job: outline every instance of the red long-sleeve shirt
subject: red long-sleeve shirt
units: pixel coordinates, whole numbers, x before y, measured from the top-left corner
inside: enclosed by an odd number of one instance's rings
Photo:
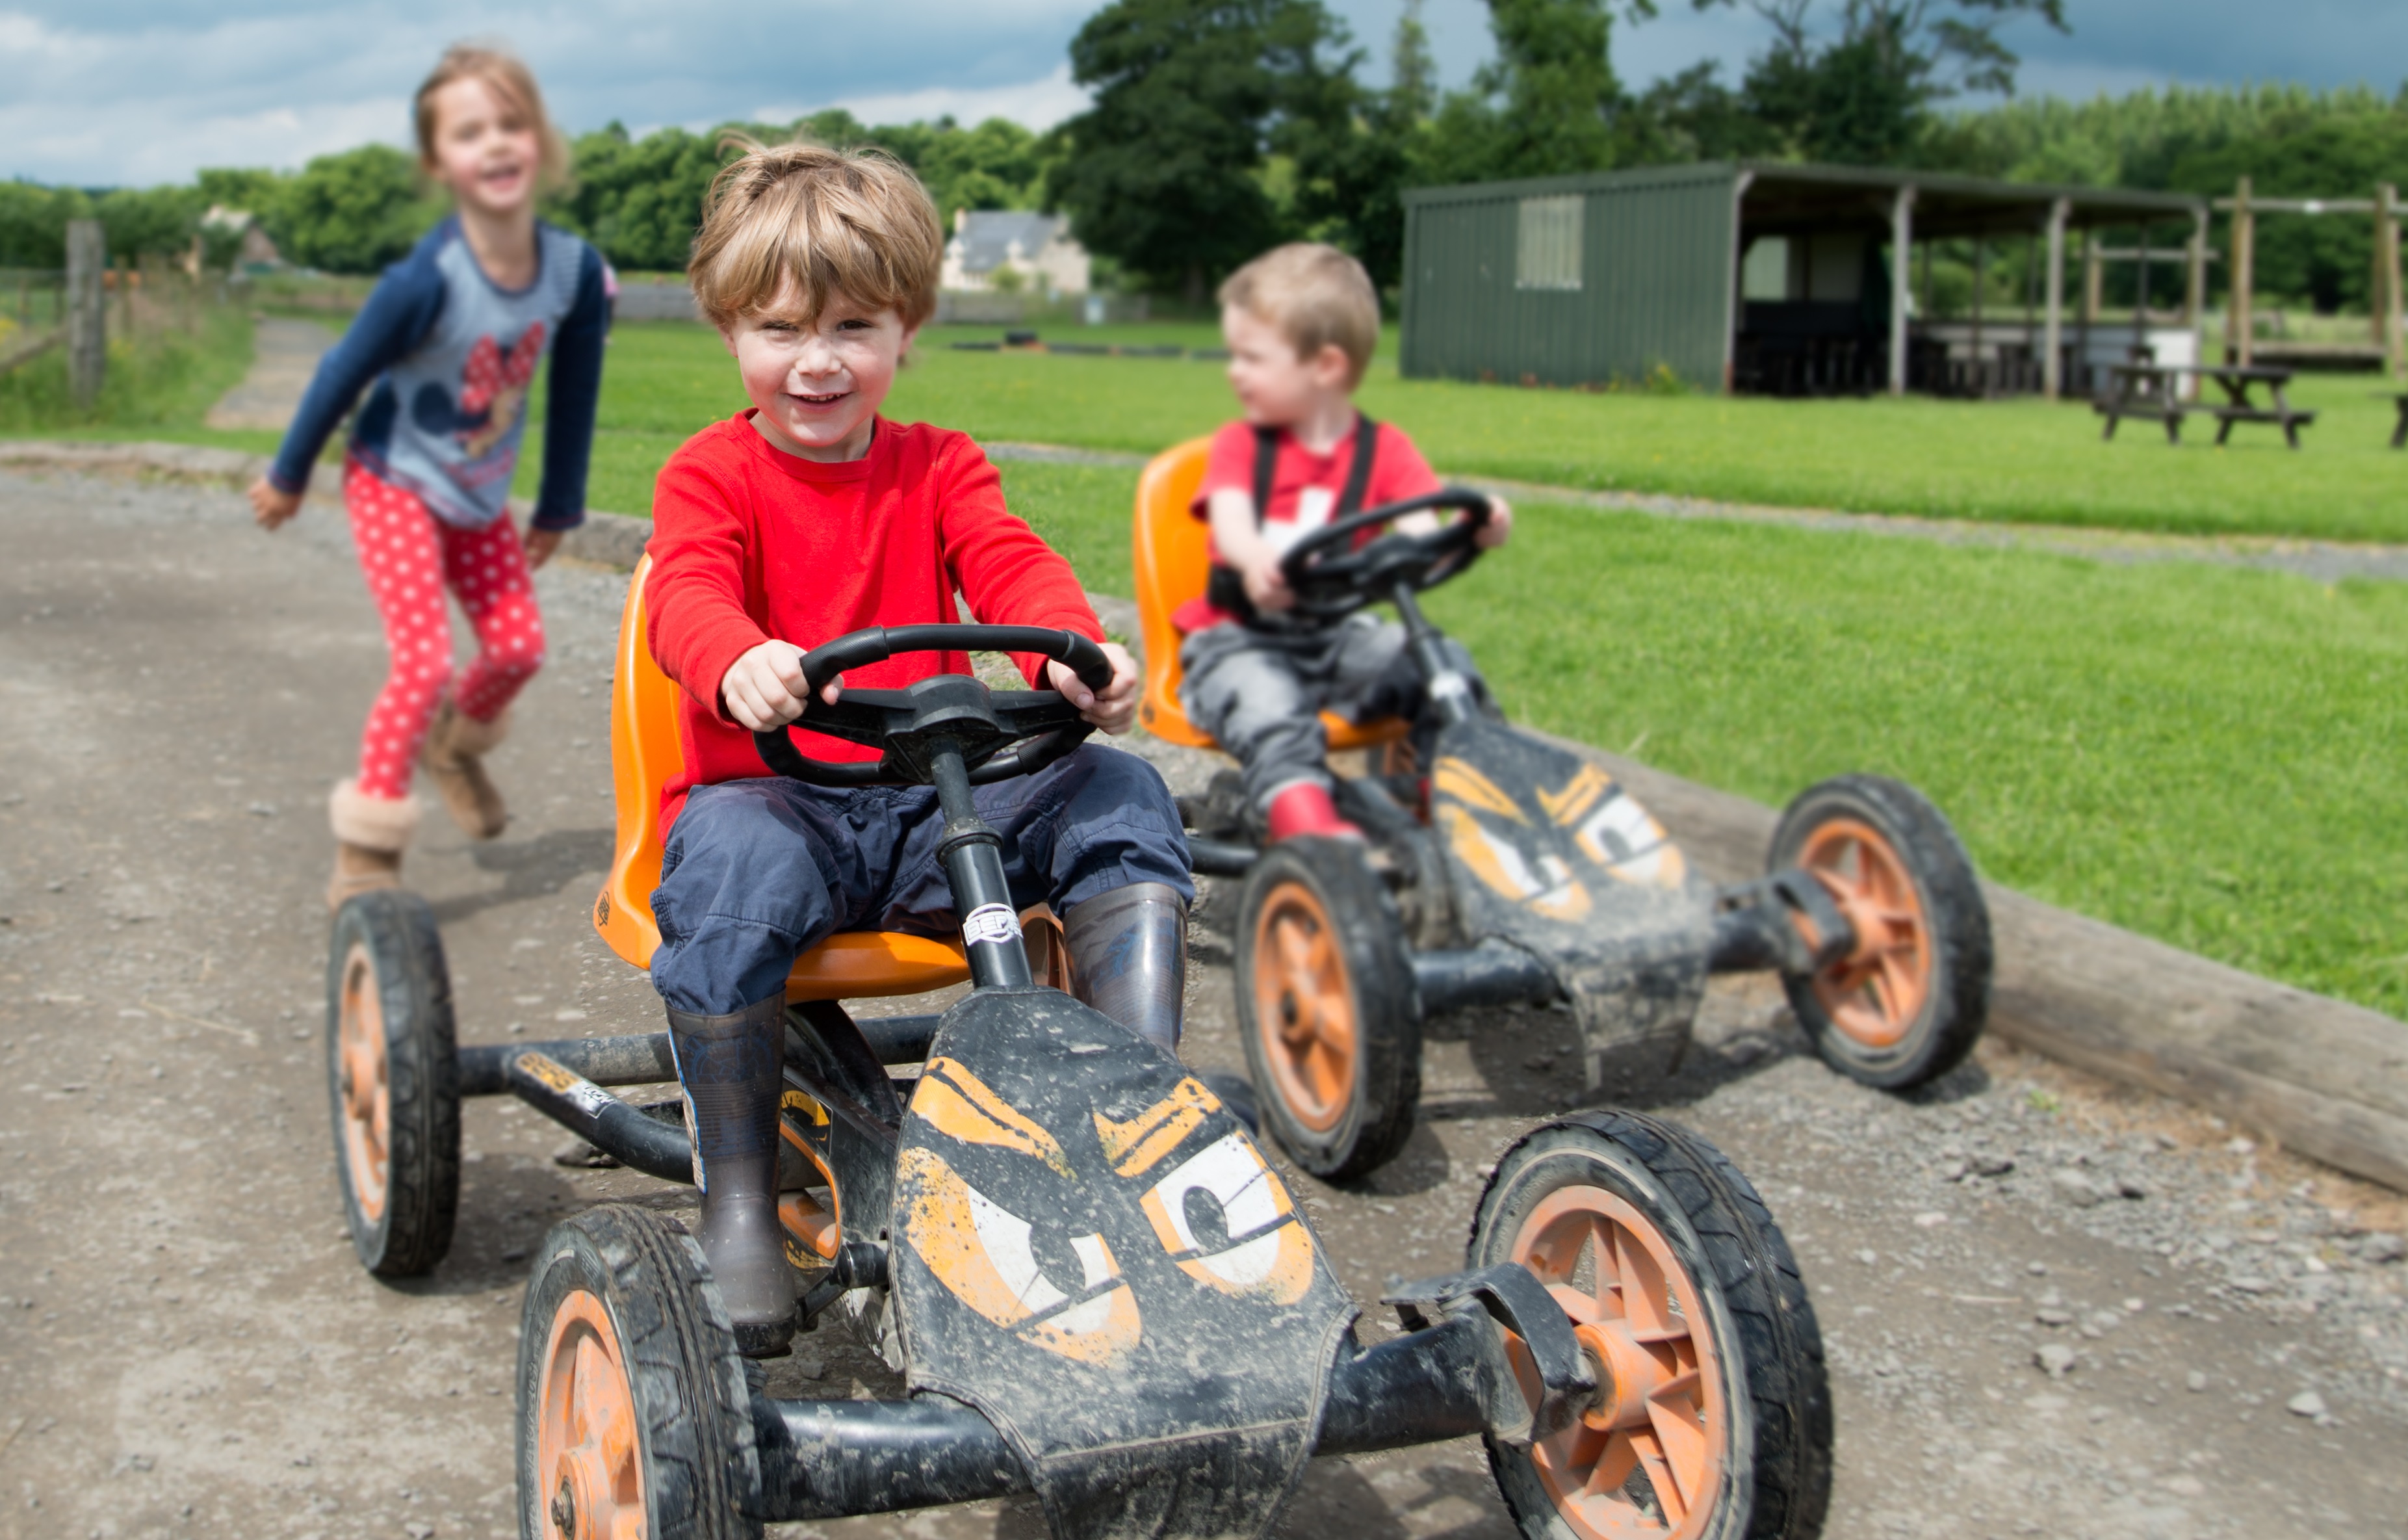
[[[660,667],[684,689],[680,720],[684,769],[663,786],[663,828],[673,822],[692,786],[767,775],[750,733],[726,713],[719,685],[738,656],[771,637],[809,649],[865,626],[958,621],[956,589],[979,621],[1071,629],[1101,641],[1104,633],[1069,564],[1006,508],[997,472],[967,434],[879,419],[867,456],[835,465],[801,459],[772,448],[752,425],[750,410],[699,432],[670,457],[655,482],[648,641]],[[899,688],[941,671],[970,672],[968,655],[916,653],[847,673],[848,686]],[[790,733],[801,753],[826,760],[874,758],[874,751],[797,727]],[[1032,654],[1016,659],[1033,683],[1043,659]]]

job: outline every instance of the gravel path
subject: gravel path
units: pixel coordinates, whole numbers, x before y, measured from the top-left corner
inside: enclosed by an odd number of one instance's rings
[[[254,360],[245,378],[214,404],[204,422],[211,429],[253,429],[281,432],[287,427],[309,383],[321,356],[333,345],[335,335],[320,324],[301,320],[260,318],[253,324]]]
[[[614,1195],[674,1209],[687,1194],[627,1173],[557,1166],[561,1131],[508,1101],[471,1104],[462,1220],[452,1258],[427,1281],[386,1288],[362,1276],[343,1238],[329,1168],[322,1069],[324,787],[345,764],[382,655],[336,518],[322,502],[274,540],[251,531],[238,496],[211,487],[0,473],[0,1536],[500,1537],[511,1533],[509,1387],[526,1251],[561,1214]],[[1903,1101],[1839,1080],[1807,1054],[1775,988],[1741,979],[1713,991],[1684,1072],[1644,1100],[1718,1142],[1757,1183],[1797,1247],[1832,1351],[1840,1464],[1829,1533],[1838,1536],[2408,1535],[2408,1277],[2400,1198],[2261,1147],[2179,1103],[2124,1092],[1996,1043],[1931,1093]],[[608,684],[622,576],[560,564],[539,575],[552,653],[494,767],[519,814],[504,841],[472,848],[436,816],[409,870],[442,918],[466,1042],[656,1028],[649,986],[600,946],[583,914],[609,853]],[[1477,1012],[1433,1024],[1423,1122],[1401,1159],[1358,1188],[1296,1182],[1355,1297],[1455,1263],[1483,1171],[1506,1143],[1576,1098],[1579,1068],[1567,1013]],[[1458,1444],[1315,1464],[1281,1532],[1290,1537],[1510,1536],[1476,1446]],[[1197,925],[1189,1058],[1234,1068],[1226,887],[1212,886]],[[893,1393],[877,1360],[832,1327],[775,1372],[790,1394]],[[1025,1504],[781,1531],[941,1540],[1039,1533]],[[1182,786],[1209,772],[1207,757],[1139,742]]]

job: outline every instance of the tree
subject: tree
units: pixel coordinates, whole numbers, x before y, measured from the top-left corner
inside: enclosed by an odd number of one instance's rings
[[[683,271],[699,224],[704,194],[729,154],[718,147],[724,129],[699,136],[677,127],[663,128],[637,141],[615,121],[600,131],[580,137],[572,147],[575,178],[571,186],[550,202],[546,212],[558,223],[590,239],[616,267],[631,271]]]
[[[1046,176],[1047,202],[1068,212],[1084,244],[1145,278],[1180,288],[1191,303],[1202,303],[1208,282],[1290,233],[1261,173],[1275,138],[1295,124],[1329,122],[1348,116],[1353,54],[1330,62],[1324,51],[1342,48],[1346,35],[1317,0],[1113,0],[1084,22],[1069,47],[1073,79],[1094,92],[1094,106],[1059,130],[1064,154]]]
[[[1819,42],[1813,22],[1817,0],[1693,0],[1698,9],[1743,3],[1770,23],[1776,33],[1774,45],[1751,64],[1742,93],[1742,110],[1786,150],[1809,159],[1867,165],[1905,163],[1930,126],[1932,105],[1966,93],[2012,94],[2019,58],[1998,38],[2000,28],[2016,18],[2033,16],[2065,32],[2065,0],[1840,0],[1838,36]],[[1698,106],[1719,108],[1703,92]]]
[[[1442,184],[1606,169],[1616,164],[1616,115],[1625,96],[1610,64],[1610,35],[1615,8],[1611,0],[1488,0],[1497,57],[1475,74],[1471,91],[1448,94],[1416,150],[1416,182]],[[1624,14],[1634,21],[1655,14],[1652,0],[1625,0]]]
[[[1393,41],[1393,84],[1384,92],[1361,89],[1348,73],[1343,91],[1331,91],[1324,114],[1294,122],[1285,137],[1294,163],[1296,188],[1293,210],[1311,234],[1343,248],[1363,263],[1377,289],[1393,289],[1400,280],[1404,224],[1402,192],[1416,175],[1415,152],[1438,97],[1421,0],[1407,0]]]
[[[313,159],[290,183],[265,223],[270,235],[288,260],[333,273],[371,274],[400,259],[442,215],[444,204],[421,190],[415,160],[398,149],[373,143],[355,150]]]
[[[55,189],[22,180],[0,181],[0,266],[50,269],[64,267],[64,232],[67,222],[91,215],[91,199],[78,189]]]

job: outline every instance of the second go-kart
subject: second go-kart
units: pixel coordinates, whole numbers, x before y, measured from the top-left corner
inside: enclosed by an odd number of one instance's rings
[[[1369,1173],[1392,1158],[1411,1133],[1419,1092],[1422,1022],[1466,1005],[1567,1000],[1579,1020],[1589,1089],[1677,1068],[1711,972],[1777,971],[1799,1021],[1829,1064],[1867,1084],[1900,1090],[1942,1075],[1971,1053],[1986,1020],[1993,951],[1987,912],[1971,860],[1941,811],[1907,784],[1873,775],[1844,775],[1807,789],[1784,813],[1761,879],[1721,887],[1701,878],[1654,816],[1600,767],[1488,710],[1416,597],[1470,567],[1489,502],[1481,493],[1453,489],[1335,519],[1291,546],[1282,565],[1298,613],[1334,625],[1383,601],[1397,609],[1426,695],[1422,719],[1355,723],[1325,712],[1332,751],[1369,750],[1370,772],[1337,778],[1337,807],[1368,839],[1296,838],[1271,844],[1232,772],[1184,803],[1196,871],[1245,879],[1234,927],[1238,1020],[1267,1126],[1303,1167],[1333,1181]],[[1135,554],[1147,678],[1140,720],[1160,738],[1213,747],[1182,711],[1176,611],[1206,586],[1205,526],[1189,512],[1207,456],[1200,439],[1164,453],[1146,468],[1138,495]],[[1398,532],[1395,521],[1433,510],[1455,516],[1431,533]]]
[[[946,869],[965,940],[840,935],[797,959],[783,1063],[784,1224],[810,1321],[850,1317],[896,1366],[908,1392],[898,1400],[781,1400],[738,1353],[728,1313],[698,1244],[676,1219],[639,1204],[604,1204],[557,1225],[536,1251],[521,1327],[517,1446],[521,1534],[565,1540],[752,1536],[762,1526],[1033,1492],[1056,1537],[1255,1536],[1268,1533],[1309,1457],[1482,1434],[1504,1499],[1531,1540],[1815,1534],[1828,1504],[1831,1423],[1820,1337],[1788,1246],[1749,1184],[1702,1140],[1642,1115],[1594,1112],[1540,1128],[1502,1157],[1482,1197],[1462,1272],[1396,1291],[1399,1333],[1369,1345],[1305,1215],[1226,1101],[1168,1054],[1057,989],[1042,986],[1008,905],[996,840],[969,799],[972,784],[1037,769],[1085,734],[1062,698],[944,674],[900,692],[853,691],[812,724],[881,748],[876,764],[833,767],[804,759],[781,733],[761,742],[780,773],[934,785],[947,822]],[[362,1259],[381,1274],[423,1271],[439,1258],[457,1205],[458,1095],[509,1090],[639,1171],[684,1181],[692,1155],[679,1122],[605,1089],[670,1077],[665,1035],[455,1050],[438,943],[413,900],[369,894],[337,924],[329,1026],[338,1164]],[[606,929],[646,898],[659,851],[645,823],[673,743],[637,720],[661,682],[641,651],[639,571],[618,684],[621,856],[596,917]],[[1069,633],[936,626],[852,635],[810,654],[814,680],[910,648],[1043,650],[1100,684],[1101,652]],[[942,1015],[855,1020],[834,997],[918,991],[967,972],[975,987]]]

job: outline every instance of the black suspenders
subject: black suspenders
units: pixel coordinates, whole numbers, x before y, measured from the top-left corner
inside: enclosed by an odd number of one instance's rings
[[[1376,456],[1378,424],[1359,411],[1348,477],[1332,512],[1333,521],[1361,511]],[[1256,425],[1253,493],[1257,527],[1264,525],[1275,481],[1279,428]],[[1208,586],[1208,601],[1248,624],[1265,624],[1266,617],[1259,616],[1244,592],[1242,581],[1232,569],[1214,567]]]

